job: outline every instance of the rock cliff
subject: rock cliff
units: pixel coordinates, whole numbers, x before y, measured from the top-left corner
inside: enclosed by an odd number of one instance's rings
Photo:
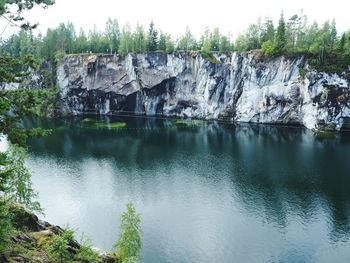
[[[345,73],[341,75],[313,71],[304,57],[289,59],[283,57],[264,59],[258,52],[242,53],[234,53],[230,56],[215,54],[210,59],[206,59],[199,53],[186,54],[182,53],[166,54],[158,52],[143,54],[130,54],[123,58],[117,55],[67,55],[58,66],[57,76],[61,93],[62,107],[67,111],[77,114],[92,112],[101,114],[122,113],[171,116],[207,119],[221,119],[244,122],[296,125],[302,125],[310,129],[330,125],[338,129],[350,128],[350,92],[349,83]]]

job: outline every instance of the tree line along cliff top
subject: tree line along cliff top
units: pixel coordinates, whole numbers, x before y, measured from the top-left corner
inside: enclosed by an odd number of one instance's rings
[[[309,57],[309,62],[319,70],[330,72],[343,72],[350,64],[350,31],[339,34],[337,30],[335,21],[327,21],[321,25],[316,22],[309,24],[305,14],[296,14],[286,19],[282,13],[276,26],[269,17],[263,20],[259,19],[256,23],[249,25],[247,29],[233,41],[231,37],[222,34],[218,28],[211,30],[207,28],[200,38],[195,38],[188,27],[181,37],[175,39],[169,34],[158,30],[152,21],[146,31],[139,23],[134,29],[128,23],[120,27],[117,20],[108,18],[104,32],[100,31],[95,27],[87,33],[81,29],[77,32],[72,23],[62,23],[56,28],[48,29],[46,34],[35,35],[32,30],[21,30],[1,43],[0,55],[7,54],[18,57],[29,54],[41,60],[50,61],[54,64],[66,54],[89,53],[104,53],[125,55],[129,53],[143,53],[153,51],[161,51],[169,53],[176,51],[201,51],[204,57],[210,58],[210,52],[230,53],[234,51],[240,52],[261,49],[265,57],[272,57],[282,55],[292,56],[297,55],[305,55]]]

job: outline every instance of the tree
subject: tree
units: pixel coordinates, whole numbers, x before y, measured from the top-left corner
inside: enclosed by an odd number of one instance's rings
[[[89,32],[88,38],[89,40],[89,50],[93,52],[94,53],[105,53],[109,51],[109,46],[110,48],[109,42],[106,36],[101,33],[97,28],[95,24],[92,31],[91,29]]]
[[[158,49],[162,51],[166,51],[166,44],[167,38],[166,34],[161,31],[160,33],[159,40]]]
[[[20,21],[21,23],[19,26],[24,29],[32,29],[36,27],[37,25],[35,24],[33,25],[27,22],[25,22],[24,18],[22,15],[23,12],[27,10],[31,10],[33,8],[38,5],[43,6],[41,7],[46,8],[51,5],[54,4],[54,0],[1,0],[0,3],[0,15],[4,17],[8,20],[13,24],[17,24],[14,22],[16,22]]]
[[[10,240],[10,236],[12,229],[11,219],[11,215],[9,211],[9,201],[5,198],[1,197],[0,200],[0,256],[7,248]],[[0,171],[0,193],[4,193],[7,192],[9,181],[12,175],[12,171],[8,169],[4,169],[4,167],[8,167],[10,164],[8,160],[7,154],[1,151],[0,156],[0,167],[2,168]]]
[[[147,39],[147,50],[150,51],[156,51],[158,46],[158,33],[156,29],[155,28],[153,21],[151,21],[149,28]]]
[[[66,23],[68,24],[60,23],[57,29],[56,30],[57,34],[56,45],[56,51],[59,51],[65,54],[69,54],[72,53],[73,49],[73,43],[75,39],[75,31],[74,26],[71,22]]]
[[[11,214],[9,211],[9,197],[22,200],[27,200],[32,197],[30,192],[23,188],[31,184],[25,179],[28,179],[23,163],[16,163],[13,157],[16,159],[16,154],[12,155],[8,153],[0,153],[0,254],[4,252],[8,247],[12,227]],[[4,17],[13,24],[16,24],[15,21],[22,21],[21,28],[26,29],[34,28],[35,26],[23,21],[22,12],[31,9],[36,5],[41,4],[46,7],[54,3],[52,0],[0,0],[0,16]],[[26,75],[23,71],[23,67],[34,67],[34,62],[31,56],[27,56],[20,58],[9,55],[2,54],[0,57],[0,82],[20,82]],[[13,110],[12,100],[8,97],[6,92],[0,92],[0,132],[5,135],[11,135],[10,138],[15,141],[19,138],[16,136],[23,137],[23,132],[18,133],[17,123],[19,118]],[[18,7],[14,11],[12,7]],[[23,181],[17,181],[20,177]],[[21,157],[19,160],[22,161]]]
[[[259,24],[251,24],[248,28],[246,33],[247,45],[246,49],[249,50],[257,49],[260,48],[261,44],[260,42],[261,30]]]
[[[173,53],[175,49],[175,45],[169,34],[166,34],[166,50],[164,50],[168,53]]]
[[[190,50],[196,49],[196,41],[193,36],[191,32],[189,27],[186,27],[186,31],[184,35],[181,36],[178,42],[177,46],[177,50],[189,51]]]
[[[138,23],[133,34],[132,40],[133,48],[132,47],[133,52],[140,53],[142,53],[146,51],[146,38],[143,26]]]
[[[279,20],[279,24],[277,28],[277,30],[275,42],[275,54],[278,55],[282,54],[285,50],[286,44],[286,24],[284,18],[283,12],[282,12]]]
[[[129,24],[125,24],[122,29],[121,35],[120,38],[120,43],[118,51],[118,53],[122,55],[123,56],[127,55],[132,49],[132,36],[130,26]]]
[[[296,47],[297,39],[299,31],[301,21],[301,17],[300,17],[296,14],[295,13],[288,21],[286,31],[287,32],[286,35],[287,39],[288,49],[292,50]]]
[[[321,38],[319,32],[319,28],[317,22],[315,22],[308,28],[307,32],[307,36],[306,41],[307,51],[313,54],[317,54],[319,52],[321,44]]]
[[[212,34],[211,35],[211,41],[210,39],[211,43],[211,51],[219,51],[220,45],[221,36],[220,33],[219,29],[216,27],[215,27]]]
[[[239,34],[237,38],[236,39],[235,45],[235,49],[240,52],[244,51],[248,51],[249,49],[249,40],[248,40],[246,35],[244,34]]]
[[[121,229],[121,234],[117,243],[114,248],[117,248],[118,255],[122,258],[122,262],[128,262],[128,260],[132,260],[136,262],[140,261],[140,251],[142,247],[141,234],[141,226],[140,215],[136,213],[136,211],[132,203],[127,203],[127,210],[122,214],[120,227]]]
[[[271,18],[266,18],[264,23],[262,27],[261,34],[261,41],[262,43],[268,41],[268,40],[273,41],[274,41],[275,35],[275,30],[273,22]]]
[[[109,42],[109,47],[110,53],[117,52],[119,47],[120,39],[120,32],[119,25],[117,19],[113,19],[109,18],[108,19],[106,23],[105,35]]]
[[[24,163],[26,155],[24,149],[16,146],[12,146],[12,147],[6,154],[6,158],[3,159],[1,164],[3,171],[1,171],[1,183],[0,190],[3,194],[6,199],[15,201],[22,204],[26,205],[26,207],[30,208],[36,211],[41,211],[40,206],[38,202],[33,200],[37,198],[37,193],[33,190],[31,182],[31,176],[29,172]]]
[[[331,24],[330,35],[330,41],[332,48],[336,42],[337,38],[337,32],[335,19],[333,19]]]
[[[228,37],[224,36],[221,36],[219,50],[222,53],[228,53],[234,50],[233,49],[233,48]]]
[[[339,47],[338,47],[340,52],[343,52],[345,47],[346,41],[346,35],[347,34],[343,33],[341,38],[339,42]]]
[[[75,40],[74,45],[74,52],[77,53],[84,53],[88,51],[89,47],[89,45],[88,40],[83,29],[81,28],[78,36]]]

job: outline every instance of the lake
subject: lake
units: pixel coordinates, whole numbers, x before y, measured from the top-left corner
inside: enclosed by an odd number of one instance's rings
[[[105,250],[111,250],[119,235],[120,216],[130,200],[141,215],[143,234],[142,263],[165,262],[174,263],[199,262],[349,262],[350,256],[350,134],[339,134],[334,140],[317,140],[311,131],[299,128],[194,121],[185,122],[166,119],[102,117],[97,121],[107,123],[122,122],[126,125],[96,127],[83,124],[88,120],[87,116],[61,119],[26,119],[26,125],[55,129],[49,137],[29,140],[29,157],[26,163],[33,175],[33,183],[46,214],[45,220],[62,226],[68,223],[72,227],[77,229],[78,237],[83,233],[90,238],[95,246]]]

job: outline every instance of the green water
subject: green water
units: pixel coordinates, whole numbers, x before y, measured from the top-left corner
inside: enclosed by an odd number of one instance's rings
[[[26,120],[27,125],[57,128],[49,137],[30,140],[30,155],[27,164],[33,173],[34,187],[40,192],[40,200],[46,212],[46,220],[61,225],[68,223],[91,238],[95,246],[107,250],[111,249],[119,234],[119,220],[127,202],[132,201],[141,215],[143,232],[142,263],[169,262],[173,263],[192,262],[346,262],[350,261],[350,136],[345,134],[337,136],[335,140],[316,140],[312,132],[302,129],[198,122],[184,123],[180,121],[135,118],[101,119],[108,124],[93,128],[82,125],[82,117],[62,120]]]

